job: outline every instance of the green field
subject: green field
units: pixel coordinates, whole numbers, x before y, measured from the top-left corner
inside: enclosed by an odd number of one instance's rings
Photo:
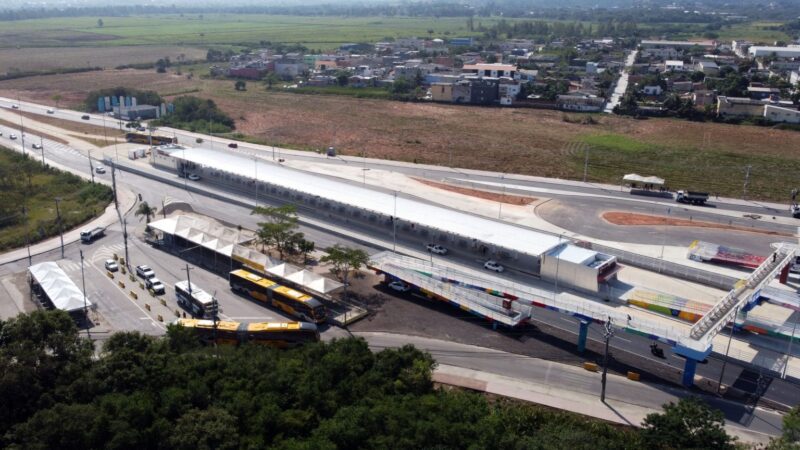
[[[201,17],[197,15],[163,15],[102,18],[105,26],[97,27],[97,17],[54,18],[3,22],[0,28],[0,48],[27,47],[157,45],[200,46],[233,46],[256,45],[262,41],[302,44],[312,49],[326,50],[338,47],[342,43],[374,42],[387,38],[418,36],[448,37],[478,35],[478,32],[468,32],[465,18],[366,17],[362,18],[216,14],[206,14]],[[495,19],[481,19],[484,25],[490,25]]]
[[[111,189],[105,185],[89,183],[74,175],[42,166],[41,162],[24,156],[14,151],[0,147],[0,251],[25,245],[27,239],[34,243],[59,233],[55,198],[60,198],[60,210],[65,232],[103,213],[112,198]],[[23,211],[23,206],[27,211],[27,221]]]

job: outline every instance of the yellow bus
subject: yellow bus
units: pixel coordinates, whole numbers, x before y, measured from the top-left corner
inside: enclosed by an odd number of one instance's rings
[[[261,302],[269,304],[278,309],[301,320],[320,324],[326,321],[326,310],[319,300],[309,295],[281,285],[273,281],[243,269],[230,272],[229,283],[232,290],[246,295]]]
[[[244,323],[229,321],[217,321],[216,338],[214,336],[214,324],[212,320],[190,319],[177,319],[174,324],[193,329],[203,343],[212,343],[234,345],[246,343],[250,343],[278,348],[287,348],[296,346],[309,342],[318,342],[320,337],[316,324],[304,322],[263,323]]]

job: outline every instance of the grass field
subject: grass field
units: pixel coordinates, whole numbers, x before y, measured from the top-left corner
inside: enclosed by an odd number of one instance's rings
[[[545,110],[463,106],[354,98],[330,95],[305,95],[266,89],[257,83],[248,83],[246,92],[236,91],[232,80],[188,79],[184,76],[146,71],[125,70],[36,77],[0,82],[0,95],[48,103],[54,91],[64,91],[63,104],[80,104],[89,90],[119,86],[153,89],[162,94],[191,91],[193,95],[212,99],[236,121],[237,131],[247,136],[247,140],[299,149],[318,150],[334,144],[342,153],[434,164],[452,164],[460,167],[503,171],[553,177],[581,179],[587,148],[589,152],[589,180],[618,183],[624,174],[633,172],[664,177],[670,186],[677,189],[707,190],[722,195],[741,196],[746,166],[752,164],[749,191],[752,197],[786,200],[800,172],[800,133],[788,130],[666,119],[635,120],[631,118],[597,114],[597,124],[581,124],[578,115]]]
[[[35,242],[57,234],[59,230],[56,207],[56,198],[60,198],[60,208],[63,230],[69,230],[103,213],[112,198],[111,189],[105,185],[88,183],[74,175],[42,166],[40,162],[23,156],[16,152],[0,147],[0,251],[25,245],[26,239]],[[27,211],[27,218],[23,213],[23,206]]]
[[[0,34],[0,48],[31,47],[86,47],[159,45],[164,46],[234,46],[257,44],[262,41],[302,44],[312,49],[331,49],[348,42],[374,42],[387,37],[416,36],[429,36],[428,30],[434,30],[433,37],[464,36],[479,34],[467,32],[466,18],[368,17],[364,18],[218,14],[203,14],[202,18],[198,15],[159,15],[103,18],[105,26],[97,27],[97,17],[56,18],[3,22]],[[481,19],[486,26],[495,19]]]
[[[160,58],[167,57],[176,62],[182,54],[188,60],[206,59],[206,50],[185,46],[157,46],[89,47],[80,47],[72,48],[54,47],[32,48],[0,48],[0,73],[11,71],[15,69],[21,71],[45,71],[66,68],[79,68],[90,67],[113,68],[126,64],[153,63]]]

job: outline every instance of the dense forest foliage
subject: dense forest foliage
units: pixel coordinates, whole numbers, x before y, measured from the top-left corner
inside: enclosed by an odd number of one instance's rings
[[[504,400],[489,400],[481,394],[435,388],[431,380],[434,363],[430,356],[410,346],[373,353],[362,339],[351,338],[284,351],[255,346],[202,348],[188,329],[170,328],[166,338],[155,338],[131,332],[113,334],[96,356],[89,340],[79,334],[71,318],[64,313],[39,311],[0,323],[0,447],[33,449],[150,448],[206,449],[263,448],[286,449],[430,448],[559,448],[582,449],[733,448],[732,440],[722,429],[722,415],[694,399],[666,406],[665,413],[649,415],[642,430],[614,426],[571,414]]]

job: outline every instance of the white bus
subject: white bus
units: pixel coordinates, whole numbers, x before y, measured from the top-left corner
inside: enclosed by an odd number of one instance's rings
[[[178,304],[182,307],[190,312],[194,317],[205,318],[212,318],[215,301],[213,296],[202,290],[194,284],[190,285],[188,281],[180,281],[175,284],[175,291]],[[222,312],[217,304],[217,313]]]

